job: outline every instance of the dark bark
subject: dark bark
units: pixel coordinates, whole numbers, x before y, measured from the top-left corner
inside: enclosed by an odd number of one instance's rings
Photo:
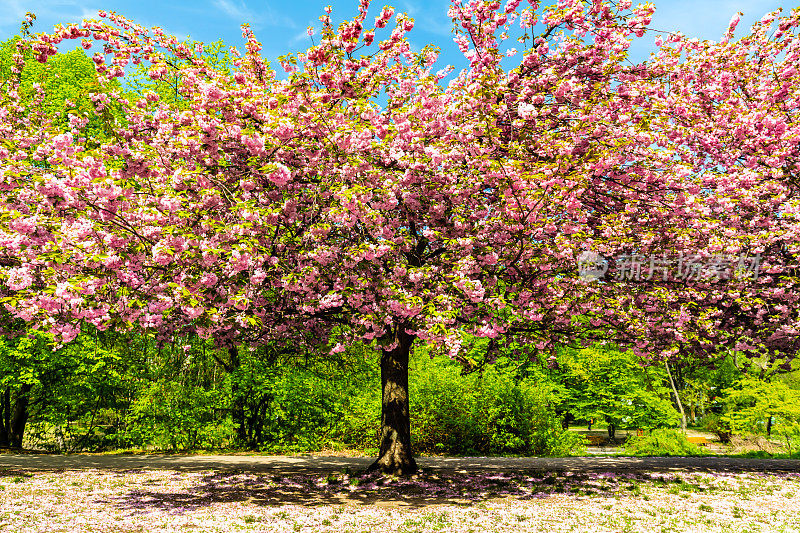
[[[0,447],[10,447],[10,437],[9,433],[11,416],[10,401],[10,388],[6,387],[0,399]]]
[[[615,440],[615,433],[616,427],[614,423],[608,423],[607,431],[608,433],[609,439],[613,441]]]
[[[767,423],[766,428],[767,438],[771,437],[771,433],[773,422],[773,418],[770,414],[767,419]]]
[[[0,447],[6,447],[21,448],[22,446],[25,428],[29,416],[29,412],[28,408],[30,399],[29,394],[32,388],[31,384],[23,384],[15,396],[13,401],[10,387],[7,387],[0,398]]]
[[[14,411],[11,422],[10,438],[12,447],[21,448],[23,440],[24,432],[29,415],[28,404],[29,406],[29,395],[32,385],[28,384],[23,384],[16,401]]]
[[[408,387],[408,370],[410,350],[415,337],[406,333],[404,324],[397,324],[393,332],[394,350],[383,350],[381,362],[382,404],[379,456],[367,471],[379,471],[385,474],[403,476],[414,474],[418,468],[413,456],[411,446],[410,417]]]

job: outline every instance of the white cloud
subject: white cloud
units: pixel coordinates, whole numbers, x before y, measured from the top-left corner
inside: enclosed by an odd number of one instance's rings
[[[312,23],[306,24],[306,28],[301,31],[299,31],[288,40],[288,44],[291,45],[301,44],[306,45],[311,48],[312,44],[312,37],[309,37],[307,31],[307,27],[310,26],[314,28],[314,38],[317,43],[319,40],[318,35],[320,30]]]
[[[250,9],[243,0],[212,0],[212,4],[230,18],[240,23],[249,23],[255,27],[262,26],[296,28],[297,24],[289,17],[276,13],[270,6],[265,6],[257,11]]]
[[[10,36],[18,33],[20,25],[26,13],[31,12],[35,14],[37,18],[32,28],[33,33],[52,31],[54,24],[65,24],[78,23],[86,19],[100,19],[97,12],[102,8],[91,1],[71,0],[0,0],[0,33]],[[156,24],[141,17],[135,17],[130,13],[124,12],[124,8],[119,10],[119,15],[132,17],[134,22],[146,28],[152,27]],[[185,33],[175,32],[159,24],[167,34],[176,36],[180,40],[185,40],[189,36]],[[116,10],[113,6],[109,9]]]
[[[236,2],[229,0],[213,0],[213,5],[223,12],[231,18],[243,21],[254,19],[254,15],[247,7],[244,2]]]
[[[422,48],[417,42],[412,39],[408,39],[408,41],[409,47],[411,52],[417,54],[421,52]]]
[[[74,0],[42,0],[34,2],[21,0],[0,0],[0,10],[4,15],[0,21],[0,28],[16,32],[27,12],[32,12],[37,18],[31,31],[38,32],[49,32],[54,24],[61,24],[78,23],[86,18],[97,18],[98,8],[92,8],[86,3]]]
[[[674,0],[656,2],[656,11],[651,27],[659,30],[672,31],[679,30],[689,36],[704,39],[719,39],[727,28],[729,21],[734,14],[741,11],[745,16],[738,28],[740,32],[762,17],[765,13],[775,10],[782,4],[787,8],[787,2],[774,0]]]
[[[428,33],[443,36],[451,36],[452,22],[447,16],[448,7],[446,2],[437,3],[425,2],[421,3],[415,0],[402,0],[399,4],[400,11],[404,12],[411,16],[415,21],[415,27]]]
[[[0,0],[0,13],[4,13],[0,20],[0,28],[13,31],[19,28],[24,18],[26,12],[33,12],[38,16],[43,10],[47,10],[48,6],[48,2],[40,2],[35,5],[31,5],[27,2],[15,0]]]
[[[24,17],[25,12],[30,10],[22,7],[22,2],[11,0],[0,0],[0,11],[4,13],[4,18],[0,20],[0,24],[4,25],[13,24],[19,24],[20,20]]]

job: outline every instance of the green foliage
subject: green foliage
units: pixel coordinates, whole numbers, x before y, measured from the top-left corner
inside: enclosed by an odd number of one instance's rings
[[[380,400],[373,392],[378,390],[379,377],[376,371],[374,354],[360,345],[355,345],[335,359],[316,354],[294,353],[284,347],[257,351],[240,350],[241,358],[238,368],[230,375],[231,408],[242,410],[245,429],[239,433],[239,444],[247,448],[278,452],[319,450],[323,448],[355,447],[364,448],[374,446],[374,435],[380,419]]]
[[[164,55],[163,61],[167,69],[166,74],[158,80],[151,79],[148,73],[150,66],[143,64],[138,65],[125,77],[126,89],[139,97],[144,96],[148,92],[154,92],[159,96],[159,100],[174,109],[185,109],[186,105],[182,92],[182,82],[181,76],[189,67],[198,68],[197,64],[190,64],[190,60],[170,55]],[[204,66],[229,77],[232,70],[233,62],[229,50],[221,39],[203,47],[202,59]],[[188,40],[184,43],[190,50],[202,44],[195,41]]]
[[[697,455],[701,453],[700,449],[695,445],[689,442],[685,434],[678,430],[665,428],[653,429],[653,430],[642,436],[632,436],[628,438],[624,446],[624,453],[629,455],[640,456],[680,456]]]
[[[115,334],[87,329],[71,343],[55,349],[48,337],[36,334],[0,340],[0,391],[9,390],[11,401],[25,396],[30,400],[29,443],[60,450],[135,448],[173,450],[240,448],[279,452],[350,448],[371,451],[377,444],[380,410],[378,352],[367,346],[355,346],[334,358],[327,355],[292,351],[291,347],[272,346],[232,352],[214,347],[210,342],[187,336],[167,344],[148,336]],[[676,423],[677,415],[669,403],[662,367],[641,367],[632,356],[606,349],[559,353],[560,368],[550,368],[545,360],[500,357],[491,365],[473,353],[469,361],[455,362],[443,357],[432,358],[423,346],[412,355],[410,379],[412,437],[415,450],[422,453],[464,455],[491,454],[565,455],[578,452],[586,444],[582,436],[562,429],[562,413],[570,409],[579,416],[606,416],[622,425]],[[748,374],[717,396],[727,409],[723,415],[707,414],[704,420],[707,429],[763,432],[769,412],[773,417],[773,434],[782,439],[791,453],[800,449],[799,394],[789,381],[764,382]],[[625,451],[634,454],[697,454],[680,433],[654,430],[644,437],[630,439]]]
[[[214,415],[225,408],[217,391],[205,389],[197,386],[180,384],[173,381],[159,380],[146,387],[132,404],[129,416],[129,437],[135,442],[142,442],[159,449],[178,450],[206,449],[228,447],[234,440],[233,426],[229,418],[225,417],[221,421]]]
[[[46,63],[39,63],[28,50],[23,50],[25,64],[20,75],[19,91],[23,98],[33,100],[39,91],[43,91],[44,99],[36,109],[37,114],[44,119],[52,122],[51,126],[58,131],[69,131],[73,129],[69,119],[70,115],[78,117],[89,116],[89,122],[80,129],[81,136],[85,138],[89,148],[109,139],[112,127],[123,115],[112,105],[97,113],[92,95],[122,89],[116,80],[102,83],[98,79],[93,62],[81,48],[50,57]],[[16,37],[0,44],[0,88],[5,89],[6,82],[16,76],[11,71],[13,64],[12,56],[17,52],[17,43],[21,40]]]
[[[312,370],[304,369],[296,369],[291,372],[279,372],[269,386],[270,402],[264,412],[265,429],[263,438],[259,445],[263,450],[318,450],[325,446],[341,410],[341,399],[333,383]]]
[[[60,449],[95,449],[114,448],[118,442],[116,432],[120,422],[120,412],[128,406],[123,399],[129,390],[121,373],[122,357],[112,344],[103,342],[96,331],[79,336],[74,342],[55,350],[48,346],[42,353],[50,359],[51,369],[58,371],[58,376],[48,373],[40,388],[36,389],[36,400],[32,414],[35,420],[47,422],[37,428],[41,431],[49,430],[57,435]]]
[[[563,430],[556,414],[552,389],[547,385],[518,380],[512,375],[492,366],[466,376],[460,375],[461,365],[442,359],[430,359],[423,353],[416,356],[410,385],[412,438],[415,449],[423,452],[464,455],[485,454],[565,455],[580,449],[586,443],[582,437]]]
[[[118,371],[120,355],[102,342],[97,332],[84,334],[68,345],[54,348],[49,337],[40,333],[31,332],[20,337],[0,339],[0,391],[7,391],[14,400],[12,404],[18,405],[23,398],[27,399],[28,415],[32,423],[28,430],[30,437],[42,439],[50,436],[58,442],[51,447],[68,450],[74,447],[102,447],[115,442],[98,442],[98,436],[116,415],[121,405],[116,399],[123,396],[121,377]]]
[[[126,422],[128,442],[137,446],[170,449],[217,446],[221,441],[271,452],[316,451],[325,448],[352,448],[368,450],[376,446],[380,418],[379,375],[376,363],[377,353],[363,346],[355,346],[336,359],[312,356],[295,359],[278,360],[264,352],[241,350],[237,368],[224,377],[218,390],[212,392],[164,378],[139,391]],[[483,372],[461,376],[461,365],[442,358],[431,360],[423,349],[413,357],[410,387],[414,446],[422,453],[565,455],[579,450],[585,443],[583,437],[563,430],[555,413],[552,392],[548,386],[518,379],[512,369],[486,367]],[[232,415],[237,407],[242,409],[246,432],[240,435]],[[220,352],[214,352],[214,356],[228,367],[232,362]],[[223,429],[216,433],[211,430],[218,426]]]
[[[777,427],[789,427],[794,424],[800,423],[800,390],[792,389],[785,383],[779,380],[768,382],[763,381],[754,376],[746,375],[740,379],[736,385],[724,391],[728,410],[723,418],[734,431],[741,432],[761,433],[765,432],[771,416]]]
[[[800,423],[794,422],[781,424],[776,431],[781,437],[789,457],[800,458]]]
[[[729,423],[722,416],[715,413],[711,413],[703,418],[701,427],[706,431],[716,434],[721,443],[729,443],[732,435],[732,431]]]
[[[331,432],[327,445],[333,448],[351,447],[357,449],[367,450],[378,447],[378,434],[381,417],[381,398],[377,392],[380,388],[380,374],[378,364],[378,355],[367,347],[359,345],[348,350],[348,354],[355,357],[335,376],[338,382],[328,384],[340,392],[341,406]]]
[[[603,420],[618,427],[633,427],[647,429],[674,425],[680,418],[670,399],[670,391],[665,385],[666,376],[662,368],[651,366],[642,366],[640,360],[631,352],[621,352],[612,348],[598,346],[580,350],[564,350],[559,355],[558,361],[561,367],[564,401],[566,407],[577,419],[590,420]]]
[[[745,375],[732,387],[724,391],[727,412],[720,418],[720,422],[731,428],[732,432],[743,433],[775,435],[781,439],[789,455],[796,454],[800,451],[800,390],[792,387],[789,382],[779,379],[773,379],[767,382],[754,375]]]

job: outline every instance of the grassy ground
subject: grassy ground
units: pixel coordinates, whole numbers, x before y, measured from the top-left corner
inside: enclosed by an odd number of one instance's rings
[[[0,470],[0,531],[129,532],[198,531],[417,532],[585,531],[600,532],[640,531],[644,532],[681,531],[781,532],[800,531],[800,474],[652,472],[648,473],[574,472],[525,474],[505,473],[429,473],[407,480],[339,473],[278,475],[224,471],[123,470],[12,471]]]

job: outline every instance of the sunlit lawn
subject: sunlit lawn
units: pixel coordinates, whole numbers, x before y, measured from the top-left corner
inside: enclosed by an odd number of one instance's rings
[[[800,531],[800,474],[616,473],[491,474],[467,475],[424,474],[410,480],[339,474],[279,476],[229,472],[188,472],[157,470],[129,471],[88,470],[57,472],[29,472],[0,470],[0,531],[265,531],[396,532],[460,531],[614,531],[698,531],[767,532]]]

